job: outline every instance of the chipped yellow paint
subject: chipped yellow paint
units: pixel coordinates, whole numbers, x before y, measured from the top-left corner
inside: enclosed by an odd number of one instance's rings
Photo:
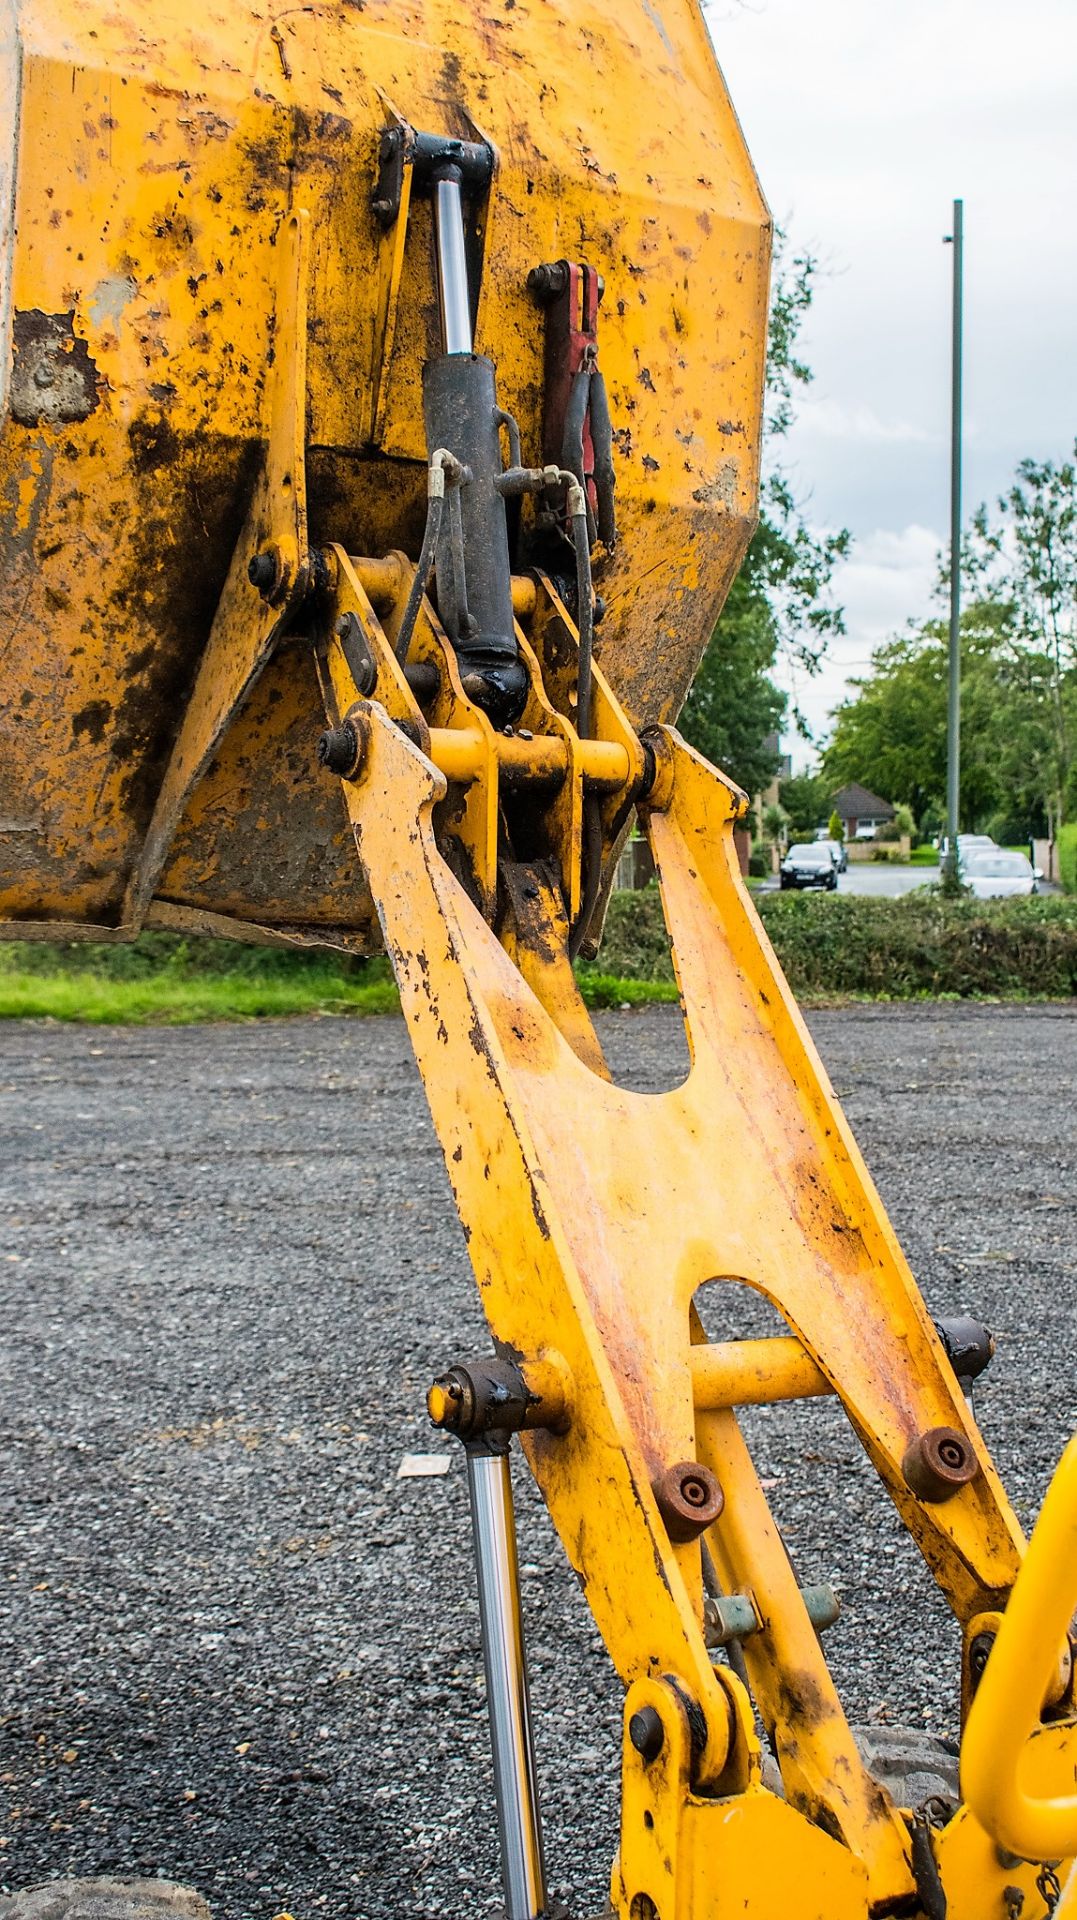
[[[565,930],[533,884],[532,919],[488,926],[447,859],[438,820],[447,787],[435,737],[413,745],[376,699],[361,700],[339,640],[328,640],[323,671],[329,719],[351,718],[359,748],[342,790],[377,907],[490,1327],[501,1348],[527,1363],[552,1349],[564,1366],[566,1418],[556,1431],[528,1431],[521,1442],[626,1691],[625,1715],[652,1706],[666,1731],[659,1758],[645,1762],[625,1738],[620,1856],[611,1883],[617,1920],[703,1920],[726,1904],[751,1920],[862,1920],[916,1900],[909,1811],[897,1807],[864,1765],[737,1420],[700,1367],[699,1292],[743,1282],[770,1299],[790,1327],[773,1393],[834,1391],[967,1637],[1004,1601],[1020,1570],[1023,1540],[984,1443],[741,881],[732,839],[744,798],[667,729],[648,734],[657,774],[641,814],[656,862],[686,1016],[692,1067],[680,1087],[644,1096],[614,1084],[563,965]],[[785,1800],[766,1790],[747,1691],[707,1654],[700,1545],[668,1532],[657,1490],[666,1469],[696,1459],[718,1479],[726,1501],[705,1539],[721,1592],[750,1595],[760,1630],[742,1646],[756,1704],[775,1745]],[[945,1889],[968,1920],[998,1920],[1010,1869],[980,1847],[963,1811],[937,1837]],[[978,1464],[975,1477],[944,1503],[920,1500],[908,1489],[904,1462],[913,1439],[943,1426],[961,1431]],[[556,621],[537,616],[531,669],[553,693],[575,637],[562,610]],[[610,739],[623,719],[607,686],[595,708]],[[1072,1717],[1050,1732],[1072,1768],[1077,1734]],[[380,673],[392,671],[391,649],[371,628]],[[536,737],[525,750],[543,765],[550,740]],[[503,778],[500,762],[473,777]]]
[[[426,130],[477,131],[497,149],[497,171],[483,218],[477,346],[497,362],[501,402],[520,418],[526,457],[540,453],[544,317],[525,288],[530,266],[566,255],[593,263],[606,281],[598,331],[615,432],[620,543],[597,583],[608,604],[598,654],[637,724],[676,712],[748,537],[755,511],[769,242],[767,214],[694,0],[523,0],[481,9],[446,0],[372,0],[276,9],[221,0],[193,10],[178,0],[13,0],[14,40],[2,69],[20,112],[0,120],[0,172],[12,171],[17,234],[10,254],[11,308],[0,349],[13,377],[0,425],[0,920],[114,928],[142,917],[141,854],[242,527],[268,433],[267,363],[298,341],[274,336],[279,240],[286,215],[306,208],[311,220],[307,450],[311,542],[375,557],[418,550],[425,496],[419,366],[437,337],[427,203],[384,233],[371,214],[379,130],[399,116]],[[370,897],[357,885],[338,797],[310,766],[319,723],[315,674],[299,648],[270,661],[193,793],[156,887],[158,901],[278,927],[370,930]]]

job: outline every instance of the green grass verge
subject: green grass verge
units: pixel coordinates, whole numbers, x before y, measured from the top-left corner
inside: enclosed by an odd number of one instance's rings
[[[933,867],[939,867],[939,853],[936,847],[925,844],[912,850],[910,854],[908,864],[916,866]]]
[[[50,974],[15,971],[0,973],[0,1018],[38,1018],[93,1024],[180,1024],[277,1018],[316,1013],[380,1014],[397,1011],[400,1003],[392,980],[363,985],[337,978],[251,980],[222,974],[189,980],[164,976],[133,979],[102,977],[92,972]]]
[[[1041,999],[1077,997],[1077,897],[1045,896],[998,902],[944,899],[936,888],[923,888],[896,900],[853,895],[765,894],[756,904],[794,992],[806,1002],[853,998],[908,999],[925,997]],[[293,1017],[306,1014],[384,1014],[398,1010],[398,996],[385,959],[363,962],[322,951],[241,947],[229,942],[150,934],[124,946],[0,944],[0,1018],[30,1017],[97,1024],[166,1024]],[[577,970],[583,998],[594,1009],[676,1001],[677,995],[659,896],[654,886],[639,893],[614,894],[599,962]]]

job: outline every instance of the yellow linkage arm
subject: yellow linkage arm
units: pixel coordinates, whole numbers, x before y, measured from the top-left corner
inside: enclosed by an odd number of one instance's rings
[[[367,568],[339,553],[319,672],[342,752],[343,794],[382,927],[492,1334],[502,1356],[563,1383],[556,1422],[521,1434],[524,1450],[626,1691],[621,1845],[610,1892],[618,1920],[707,1920],[733,1910],[752,1920],[866,1920],[871,1912],[914,1910],[926,1870],[949,1899],[949,1920],[999,1920],[1006,1886],[1034,1892],[1036,1867],[1003,1861],[965,1807],[929,1843],[932,1866],[915,1868],[909,1820],[864,1766],[736,1418],[738,1400],[835,1393],[964,1630],[966,1645],[1003,1606],[1020,1568],[1023,1540],[968,1407],[739,875],[732,835],[743,797],[668,729],[647,736],[653,767],[640,815],[656,860],[685,1013],[692,1067],[680,1087],[648,1096],[612,1084],[564,956],[563,875],[577,858],[583,782],[597,790],[567,719],[572,638],[564,612],[541,583],[526,658],[534,684],[517,746],[476,725],[434,614],[425,606],[415,655],[438,667],[439,693],[427,716],[407,708],[408,689],[360,582]],[[755,1287],[784,1315],[790,1337],[701,1363],[697,1291],[733,1281]],[[747,1677],[782,1773],[784,1799],[765,1788],[752,1699],[731,1668],[714,1663],[706,1632],[703,1548],[709,1577],[750,1607],[757,1627],[743,1643]],[[518,799],[531,759],[537,777],[530,835],[546,820],[549,854],[517,867],[496,822]],[[669,1487],[687,1471],[725,1495],[693,1531],[671,1519]],[[376,698],[360,698],[344,612],[353,614],[376,666]],[[640,753],[596,667],[598,735]],[[1073,1722],[1045,1730],[1073,1767]],[[568,769],[560,800],[543,769],[557,755]],[[604,842],[612,845],[619,801],[610,795]]]
[[[1054,1769],[1057,1793],[1044,1793],[1052,1772],[1036,1792],[1026,1781],[1033,1742],[1042,1741],[1041,1712],[1047,1693],[1055,1685],[1060,1646],[1064,1646],[1077,1600],[1077,1441],[1072,1440],[1054,1476],[971,1709],[962,1745],[961,1779],[964,1795],[982,1825],[1004,1848],[1026,1859],[1056,1860],[1077,1852],[1077,1775],[1071,1761]]]

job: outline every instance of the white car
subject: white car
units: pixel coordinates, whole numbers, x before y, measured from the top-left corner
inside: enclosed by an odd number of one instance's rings
[[[981,899],[1031,895],[1036,889],[1036,873],[1027,857],[1019,852],[988,846],[978,845],[961,848],[960,860],[962,878],[974,897]]]

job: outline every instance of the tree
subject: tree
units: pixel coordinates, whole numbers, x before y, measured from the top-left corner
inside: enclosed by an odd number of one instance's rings
[[[788,825],[788,817],[780,805],[770,805],[764,811],[762,824],[765,837],[775,843],[783,843]]]
[[[779,800],[789,816],[792,827],[799,832],[812,832],[829,811],[833,785],[819,774],[804,774],[790,777],[780,783]]]
[[[771,610],[750,555],[731,588],[722,616],[691,689],[679,723],[687,740],[752,796],[760,793],[772,782],[779,758],[767,739],[776,735],[784,713],[785,699],[767,675],[775,654],[776,632]]]
[[[761,485],[759,526],[730,592],[679,721],[686,738],[750,793],[760,793],[778,772],[779,754],[765,745],[767,735],[778,733],[788,701],[768,676],[780,652],[810,673],[817,670],[830,635],[843,631],[843,614],[829,593],[833,567],[849,551],[849,532],[818,535],[812,531],[775,450],[793,424],[796,392],[811,382],[811,370],[796,353],[799,331],[813,296],[818,263],[806,252],[785,259],[783,235],[776,235],[775,277],[769,323],[764,426],[764,477]]]
[[[788,255],[787,237],[779,228],[775,234],[774,281],[769,320],[765,404],[763,472],[760,497],[760,522],[753,544],[756,561],[775,620],[777,648],[811,675],[817,671],[830,636],[844,633],[844,612],[831,598],[833,567],[850,552],[851,536],[847,529],[819,535],[811,530],[780,456],[780,447],[794,422],[797,394],[813,382],[813,372],[797,351],[800,330],[813,301],[819,269],[817,259],[807,251]]]
[[[832,738],[823,755],[823,769],[833,785],[856,779],[897,804],[905,803],[920,824],[945,805],[946,783],[948,629],[944,621],[936,620],[889,640],[873,653],[871,674],[852,682],[856,692],[836,710]],[[1033,804],[1029,768],[1035,760],[1035,705],[1021,681],[1013,643],[1013,616],[1009,606],[987,599],[967,604],[961,620],[962,688],[961,825],[978,826],[1021,791],[1025,804]]]
[[[1068,813],[1077,807],[1077,447],[1073,459],[1060,462],[1023,460],[1010,489],[998,500],[995,518],[981,505],[963,545],[963,568],[980,591],[1006,607],[1010,625],[1009,685],[1020,712],[1025,764],[1037,787],[1051,838]]]
[[[844,822],[835,809],[829,816],[827,832],[829,839],[834,842],[842,843],[845,837]]]

